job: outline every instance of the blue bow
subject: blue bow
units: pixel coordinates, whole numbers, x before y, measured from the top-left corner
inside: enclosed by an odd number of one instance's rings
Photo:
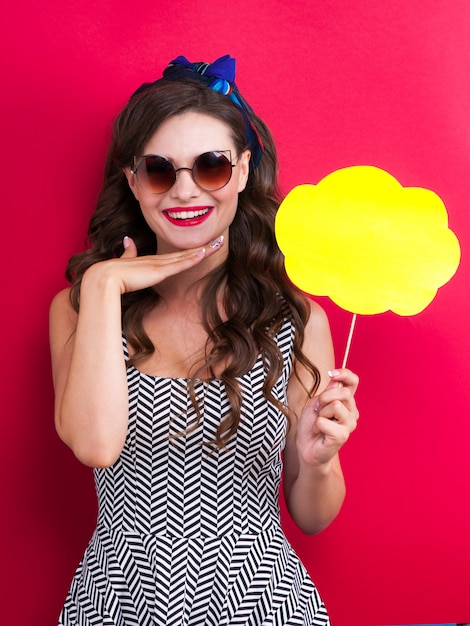
[[[171,62],[164,73],[164,77],[169,78],[174,74],[174,80],[182,76],[177,68],[182,68],[183,72],[192,72],[195,78],[200,77],[211,89],[228,97],[242,112],[244,119],[247,139],[249,147],[252,153],[249,167],[254,168],[259,162],[264,151],[264,146],[261,138],[252,120],[252,109],[241,95],[234,81],[236,60],[228,55],[224,55],[210,64],[202,62],[192,63],[184,56],[179,56]]]
[[[184,56],[179,56],[170,63],[163,73],[163,79],[170,80],[180,80],[190,76],[203,82],[212,90],[228,97],[241,111],[243,115],[247,142],[251,151],[250,168],[254,168],[259,162],[264,151],[264,146],[261,138],[252,120],[253,111],[241,95],[234,81],[236,60],[228,55],[224,55],[210,64],[202,62],[192,63]],[[154,83],[144,83],[130,98],[151,87]]]
[[[185,56],[180,56],[169,63],[169,66],[179,65],[187,69],[195,72],[203,76],[214,78],[215,80],[210,81],[210,86],[213,90],[226,95],[230,94],[235,77],[235,59],[228,55],[224,55],[210,64],[201,62],[197,63],[191,63]]]

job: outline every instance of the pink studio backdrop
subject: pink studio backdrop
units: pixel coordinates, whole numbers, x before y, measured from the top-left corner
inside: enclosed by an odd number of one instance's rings
[[[468,379],[470,343],[469,312],[470,164],[470,3],[466,0],[441,1],[399,0],[311,0],[213,1],[147,1],[26,0],[4,4],[0,21],[3,66],[2,99],[3,220],[1,241],[3,334],[2,423],[2,623],[14,626],[48,626],[54,624],[71,577],[94,526],[96,510],[91,472],[75,460],[54,433],[47,327],[48,305],[54,293],[64,286],[63,271],[70,253],[80,250],[100,180],[110,121],[135,87],[159,74],[168,60],[181,53],[195,60],[211,60],[228,52],[238,59],[238,85],[256,110],[269,124],[278,143],[283,190],[305,182],[315,183],[335,169],[358,164],[376,165],[392,173],[403,185],[426,187],[436,192],[447,205],[450,226],[462,244],[462,260],[458,273],[421,315],[404,319],[390,314],[359,319],[349,363],[363,378],[359,396],[362,422],[342,455],[349,493],[340,517],[319,537],[303,537],[285,516],[286,529],[328,604],[334,626],[470,620],[468,577],[470,557],[470,403]],[[351,316],[325,299],[340,362]]]

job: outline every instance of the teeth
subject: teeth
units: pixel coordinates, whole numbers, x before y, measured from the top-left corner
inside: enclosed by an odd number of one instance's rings
[[[168,211],[168,215],[173,219],[181,220],[190,219],[194,219],[195,217],[199,217],[204,215],[208,213],[210,209],[206,208],[205,209],[194,211],[186,211],[172,212]]]

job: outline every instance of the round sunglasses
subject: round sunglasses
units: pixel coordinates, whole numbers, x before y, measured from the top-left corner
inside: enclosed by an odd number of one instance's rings
[[[231,163],[231,150],[205,152],[194,160],[192,168],[185,167],[177,168],[165,157],[157,155],[145,155],[141,157],[134,157],[132,172],[136,177],[138,185],[145,191],[152,194],[161,194],[169,191],[176,181],[178,172],[185,170],[190,172],[195,183],[205,191],[216,191],[227,185],[231,178],[233,168],[237,165]]]

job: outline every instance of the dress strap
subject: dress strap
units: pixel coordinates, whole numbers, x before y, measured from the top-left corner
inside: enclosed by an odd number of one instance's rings
[[[127,339],[123,333],[122,336],[122,344],[124,356],[125,360],[128,361],[130,357],[127,343]]]

